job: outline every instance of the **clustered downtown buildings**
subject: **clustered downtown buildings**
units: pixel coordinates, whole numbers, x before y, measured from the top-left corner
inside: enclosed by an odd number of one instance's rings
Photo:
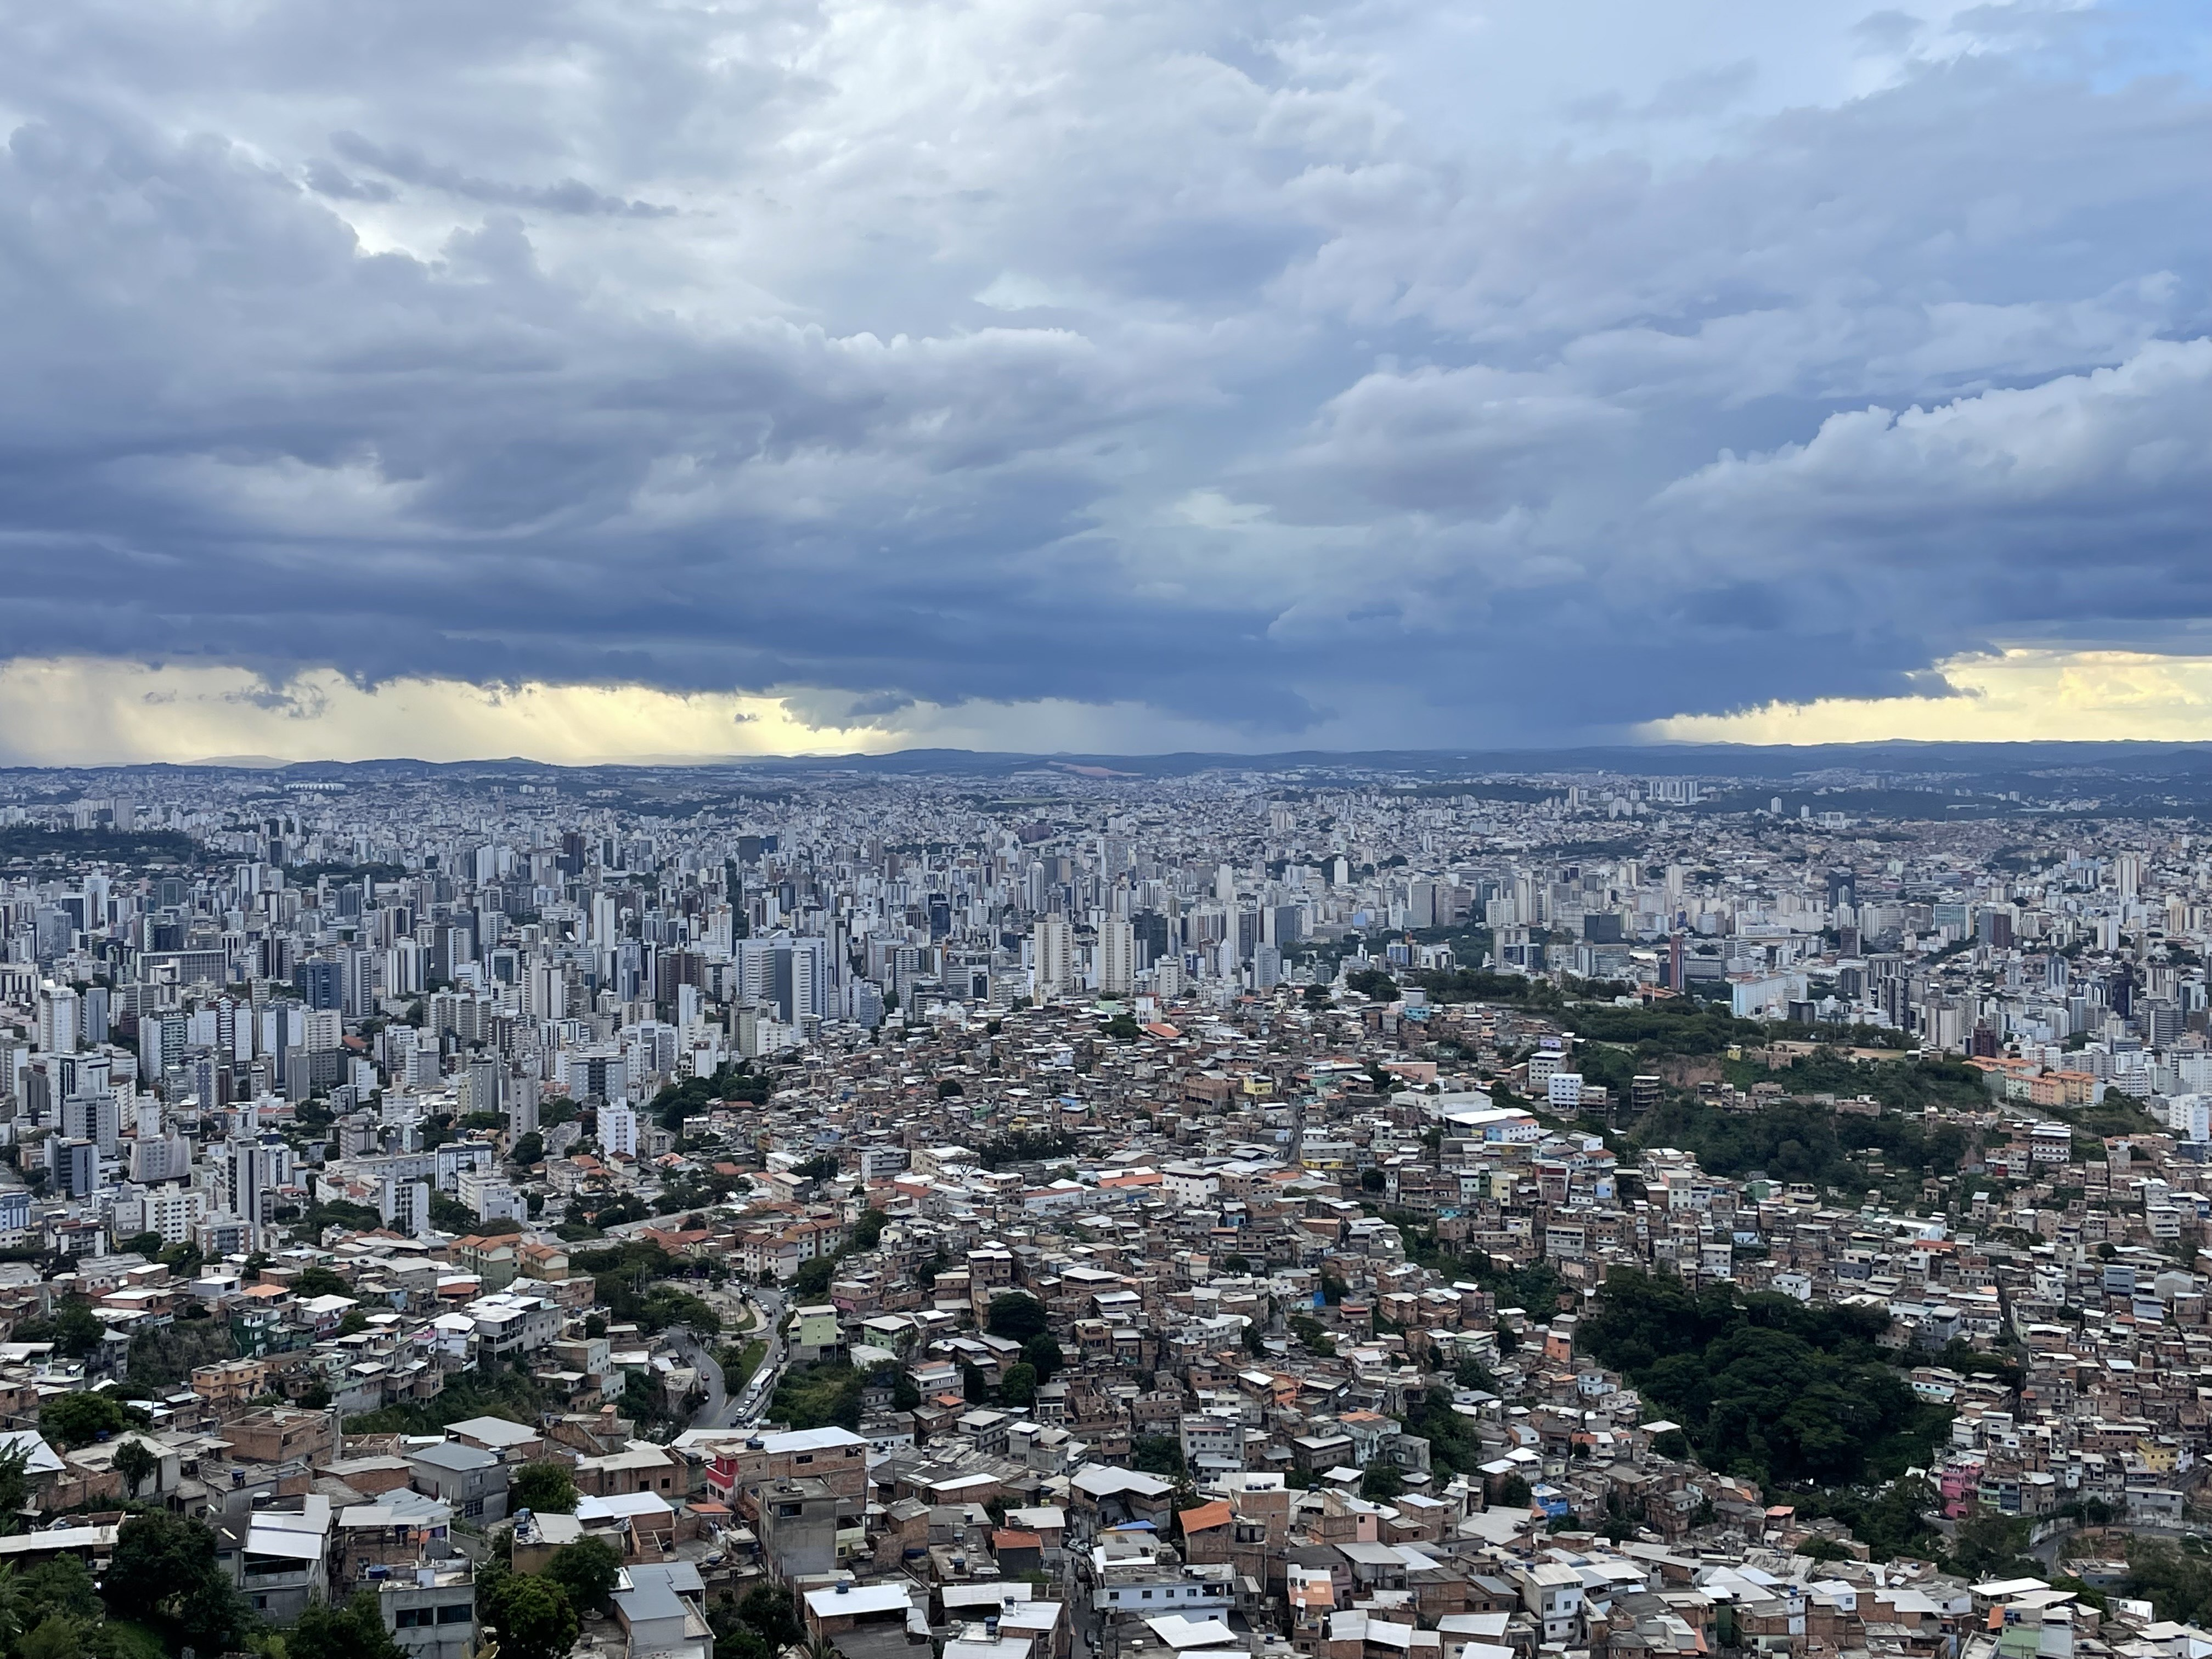
[[[235,1590],[271,1626],[364,1590],[402,1648],[460,1659],[506,1614],[477,1602],[487,1536],[525,1574],[598,1539],[624,1564],[590,1645],[725,1657],[811,1632],[849,1656],[938,1641],[953,1659],[1300,1652],[1327,1659],[1532,1659],[1537,1653],[2203,1654],[2212,1638],[2137,1591],[2161,1580],[2141,1539],[2192,1524],[2208,1433],[2206,982],[2212,861],[2191,820],[1947,779],[1486,774],[1345,763],[1274,769],[551,769],[519,765],[15,774],[0,781],[1,1389],[36,1511],[75,1522],[8,1540],[19,1556],[106,1558],[138,1504],[207,1519]],[[1772,1342],[1798,1345],[1752,1407],[1748,1365]],[[759,1586],[793,1590],[796,1626],[766,1620]]]

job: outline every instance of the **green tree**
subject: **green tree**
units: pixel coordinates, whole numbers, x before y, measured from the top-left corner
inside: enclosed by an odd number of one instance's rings
[[[57,1612],[88,1627],[103,1618],[103,1603],[85,1563],[73,1554],[53,1557],[22,1572],[17,1583],[21,1605],[20,1624],[32,1626]]]
[[[384,1628],[375,1591],[362,1589],[342,1604],[312,1601],[283,1640],[284,1659],[406,1659],[405,1651]]]
[[[223,1652],[240,1645],[252,1614],[217,1560],[216,1534],[204,1521],[161,1510],[149,1510],[128,1516],[119,1527],[106,1583],[129,1596],[129,1609],[155,1626],[173,1646],[190,1645],[204,1652]]]
[[[514,1506],[529,1509],[537,1513],[571,1514],[575,1510],[580,1493],[567,1468],[556,1463],[532,1462],[516,1472],[509,1498]]]
[[[49,1317],[20,1320],[14,1331],[14,1340],[27,1343],[51,1342],[62,1354],[80,1358],[89,1357],[104,1342],[106,1328],[84,1302],[70,1299],[58,1304]]]
[[[1187,1472],[1179,1439],[1174,1437],[1157,1436],[1139,1436],[1131,1438],[1130,1465],[1134,1469],[1172,1479],[1180,1479]]]
[[[0,1534],[10,1534],[21,1530],[21,1515],[29,1504],[30,1493],[27,1468],[29,1455],[27,1448],[15,1443],[0,1451]]]
[[[738,1616],[777,1651],[799,1643],[803,1634],[792,1591],[784,1586],[762,1583],[749,1590],[738,1606]]]
[[[1372,1502],[1385,1503],[1401,1496],[1407,1487],[1403,1473],[1394,1464],[1376,1462],[1368,1465],[1362,1478],[1360,1497]]]
[[[574,1607],[597,1611],[605,1607],[620,1579],[622,1558],[602,1540],[586,1538],[556,1549],[543,1570],[544,1576],[559,1585]]]
[[[1026,1363],[1018,1363],[1006,1369],[1000,1383],[1000,1397],[1010,1406],[1024,1408],[1033,1401],[1038,1376],[1034,1367]]]
[[[50,1615],[21,1638],[21,1659],[86,1659],[84,1627],[60,1614]]]
[[[994,1297],[988,1309],[986,1328],[989,1334],[1024,1344],[1049,1330],[1049,1318],[1043,1306],[1030,1295],[1018,1291],[1001,1292]]]
[[[143,1426],[148,1420],[143,1413],[130,1411],[112,1395],[105,1392],[82,1392],[52,1396],[41,1405],[40,1424],[41,1432],[66,1449],[77,1449],[133,1425]]]
[[[892,1392],[892,1409],[904,1411],[915,1410],[921,1402],[921,1392],[904,1367],[894,1361],[882,1361],[872,1366],[866,1376],[868,1385],[879,1389],[887,1388]]]
[[[2024,1559],[2030,1524],[2026,1519],[1992,1512],[1972,1516],[1957,1523],[1951,1555],[1956,1569],[1972,1581],[1998,1576],[2031,1575],[2039,1571],[2033,1563]]]
[[[131,1436],[117,1447],[112,1465],[125,1482],[126,1498],[136,1500],[145,1480],[158,1472],[161,1459],[141,1438]]]
[[[309,1299],[327,1296],[349,1297],[352,1292],[349,1283],[330,1267],[318,1264],[310,1266],[299,1273],[293,1283],[293,1292],[298,1298]]]
[[[159,1232],[145,1231],[132,1236],[118,1243],[118,1250],[124,1253],[137,1254],[150,1259],[158,1255],[164,1246],[164,1241]]]
[[[496,1596],[488,1609],[497,1632],[502,1659],[565,1659],[580,1632],[579,1620],[568,1597],[558,1583],[541,1575],[508,1575],[499,1582]]]
[[[1048,1332],[1042,1332],[1027,1340],[1024,1345],[1023,1360],[1035,1370],[1039,1382],[1048,1382],[1066,1366],[1062,1350],[1055,1337]]]

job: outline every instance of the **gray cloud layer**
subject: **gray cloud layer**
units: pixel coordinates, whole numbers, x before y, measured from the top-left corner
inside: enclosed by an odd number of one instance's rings
[[[2190,14],[1990,9],[1925,18],[1807,3],[1784,35],[1747,3],[1638,54],[1634,6],[1500,4],[1465,24],[1385,6],[944,4],[144,6],[0,4],[0,654],[79,653],[497,679],[633,679],[679,689],[808,687],[824,709],[1040,697],[1140,703],[1274,740],[1514,741],[1781,697],[1893,693],[1929,660],[1999,638],[2163,639],[2211,614],[2212,344],[2206,343],[2212,105],[2202,81],[2138,66],[2203,59]]]

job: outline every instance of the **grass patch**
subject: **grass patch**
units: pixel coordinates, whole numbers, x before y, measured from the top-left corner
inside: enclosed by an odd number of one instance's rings
[[[478,1416],[501,1417],[527,1425],[535,1425],[547,1403],[534,1378],[519,1364],[506,1370],[459,1374],[447,1382],[442,1393],[430,1401],[398,1405],[346,1417],[343,1429],[350,1434],[434,1434],[453,1423]]]
[[[745,1344],[732,1364],[725,1362],[723,1368],[726,1391],[733,1394],[741,1391],[757,1372],[768,1351],[768,1343],[763,1340],[756,1339]]]
[[[164,1659],[165,1649],[158,1634],[143,1624],[111,1616],[104,1621],[97,1646],[108,1659]]]

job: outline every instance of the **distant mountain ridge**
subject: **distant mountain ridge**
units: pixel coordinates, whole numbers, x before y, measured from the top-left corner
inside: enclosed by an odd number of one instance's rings
[[[1383,771],[1441,778],[1492,773],[1571,775],[1577,773],[1784,778],[1825,771],[2035,777],[2047,788],[2053,775],[2190,779],[2212,778],[2212,743],[1959,743],[1893,741],[1814,745],[1664,744],[1510,750],[1291,750],[1257,754],[1192,751],[1149,755],[998,752],[927,747],[877,754],[641,758],[566,765],[516,757],[432,763],[399,757],[359,761],[285,761],[264,756],[212,757],[195,763],[6,768],[5,772],[73,773],[234,769],[270,773],[301,781],[521,773],[562,776],[677,771],[732,771],[778,775],[945,775],[1006,778],[1029,771],[1067,776],[1162,778],[1208,772]]]

